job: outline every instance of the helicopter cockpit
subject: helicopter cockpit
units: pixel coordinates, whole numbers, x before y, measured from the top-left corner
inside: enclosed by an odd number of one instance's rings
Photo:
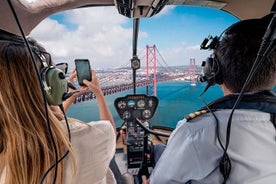
[[[115,108],[116,112],[119,117],[117,120],[120,124],[117,128],[115,164],[118,167],[114,174],[121,175],[126,172],[132,176],[131,181],[135,184],[142,183],[139,174],[142,165],[146,165],[150,173],[154,167],[153,156],[152,154],[154,145],[160,143],[166,144],[174,127],[159,126],[152,125],[151,121],[154,117],[160,103],[160,99],[155,95],[137,92],[137,72],[141,67],[141,63],[137,49],[140,23],[141,19],[147,19],[162,13],[163,9],[168,6],[198,6],[211,8],[221,10],[229,13],[241,20],[251,18],[258,18],[273,12],[275,18],[275,9],[276,5],[274,0],[258,1],[260,0],[248,0],[240,1],[222,0],[220,1],[214,0],[131,0],[127,1],[123,0],[67,0],[62,1],[56,0],[39,0],[28,2],[25,0],[2,0],[0,3],[0,29],[19,35],[23,33],[23,36],[28,35],[36,28],[38,24],[48,17],[60,12],[75,9],[99,7],[114,7],[119,14],[132,20],[132,34],[131,57],[129,61],[132,79],[129,79],[131,86],[127,88],[128,90],[126,95],[117,97],[111,105]],[[269,32],[269,38],[275,37],[275,19],[271,24],[272,28]],[[125,179],[124,181],[116,181],[119,183],[126,183]],[[81,96],[80,100],[85,98],[88,96]],[[19,25],[22,26],[20,31]],[[103,19],[104,17],[98,18]]]

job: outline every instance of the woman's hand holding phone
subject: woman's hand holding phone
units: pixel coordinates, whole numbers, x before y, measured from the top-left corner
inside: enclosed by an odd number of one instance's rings
[[[92,81],[89,81],[85,79],[84,78],[83,82],[85,85],[86,86],[97,96],[100,93],[102,93],[101,87],[95,72],[92,68],[91,70],[91,75],[93,79]]]
[[[70,78],[69,76],[69,81],[74,87],[75,85],[75,79],[77,79],[77,75],[76,70],[75,68],[71,73]],[[80,92],[75,94],[78,94],[73,96],[77,96],[83,93],[88,90],[88,87],[84,86],[80,88],[79,90]],[[69,91],[70,93],[70,89],[69,87]],[[73,90],[72,88],[71,90]]]

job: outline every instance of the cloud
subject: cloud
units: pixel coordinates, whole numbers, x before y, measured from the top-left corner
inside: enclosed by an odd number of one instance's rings
[[[69,24],[74,24],[76,28],[72,29],[65,24],[62,20],[55,20],[48,18],[42,22],[29,34],[43,44],[48,51],[52,54],[52,58],[57,62],[69,62],[69,67],[74,68],[73,61],[76,58],[87,58],[91,60],[92,66],[97,67],[114,67],[125,63],[130,60],[131,54],[130,49],[132,41],[132,26],[127,27],[128,19],[118,14],[116,9],[109,7],[102,7],[100,8],[90,8],[68,11],[62,14],[68,25]],[[146,33],[141,34],[146,36]]]
[[[194,51],[199,51],[200,47],[200,45],[195,45],[191,46],[189,46],[185,49],[189,50]]]
[[[132,56],[132,19],[127,18],[119,14],[115,7],[94,7],[92,8],[84,8],[67,11],[51,18],[47,18],[42,22],[32,31],[30,35],[42,43],[45,47],[52,55],[53,60],[57,63],[60,62],[69,62],[69,69],[74,69],[74,59],[79,58],[87,58],[91,60],[92,67],[97,68],[106,68],[127,66]],[[189,64],[189,58],[196,58],[197,61],[207,57],[199,50],[199,46],[189,46],[188,42],[186,41],[179,40],[179,43],[175,43],[171,48],[161,48],[160,53],[168,64],[169,65],[180,65]],[[154,16],[158,18],[170,13],[174,8],[174,6],[166,6],[160,13]],[[137,48],[137,54],[142,53],[141,64],[144,65],[145,61],[146,48]],[[139,40],[146,38],[150,40],[148,32],[143,31],[139,31]]]

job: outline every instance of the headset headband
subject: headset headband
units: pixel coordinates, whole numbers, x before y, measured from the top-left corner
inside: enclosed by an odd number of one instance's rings
[[[200,49],[205,50],[215,50],[219,45],[219,43],[224,36],[235,34],[242,35],[246,35],[248,36],[257,34],[255,33],[258,32],[266,32],[263,29],[267,27],[271,20],[273,16],[273,14],[271,13],[259,19],[249,19],[240,21],[233,24],[222,32],[219,36],[215,36],[215,37],[209,35],[208,37],[204,39],[200,46]],[[258,30],[263,30],[261,31],[256,31]]]

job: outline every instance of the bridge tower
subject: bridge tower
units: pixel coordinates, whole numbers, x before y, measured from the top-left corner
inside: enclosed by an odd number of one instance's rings
[[[190,60],[189,73],[190,79],[190,83],[193,87],[194,86],[196,85],[196,67],[195,60],[196,59],[192,58]]]
[[[156,60],[157,62],[156,55],[156,47],[155,45],[151,46],[146,45],[146,81],[147,79],[146,94],[148,95],[152,95],[156,96],[157,94],[157,88],[156,69]]]

